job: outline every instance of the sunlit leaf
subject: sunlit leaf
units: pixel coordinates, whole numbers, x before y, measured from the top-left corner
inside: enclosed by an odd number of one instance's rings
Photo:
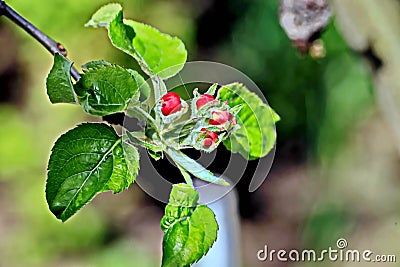
[[[133,40],[133,47],[139,56],[145,63],[151,72],[150,74],[157,74],[164,79],[173,76],[181,70],[187,58],[187,52],[183,43],[179,38],[170,36],[170,35],[162,33],[152,26],[130,20],[124,20],[125,24],[130,26],[134,29],[136,36]]]
[[[80,125],[61,136],[54,145],[50,158],[48,168],[48,176],[46,186],[46,199],[52,213],[59,219],[65,221],[73,215],[82,207],[87,203],[98,193],[109,190],[113,190],[116,193],[128,187],[133,181],[137,173],[138,163],[139,158],[136,150],[129,149],[129,158],[124,156],[123,147],[121,143],[121,139],[115,132],[113,128],[105,124],[89,123],[85,123]]]
[[[187,58],[187,52],[183,43],[179,38],[162,33],[155,28],[145,24],[130,20],[123,19],[122,7],[118,4],[109,4],[99,9],[85,26],[100,27],[108,28],[108,34],[111,41],[114,46],[119,49],[135,58],[146,73],[151,76],[157,74],[164,79],[173,76],[181,70]]]
[[[254,93],[249,91],[246,87],[238,83],[232,83],[221,88],[218,92],[218,98],[224,101],[228,101],[229,106],[233,107],[241,104],[241,108],[236,117],[237,117],[240,128],[232,134],[230,138],[223,141],[224,145],[230,150],[235,153],[239,153],[247,159],[254,159],[266,156],[272,149],[276,141],[276,135],[275,124],[279,119],[278,115]]]

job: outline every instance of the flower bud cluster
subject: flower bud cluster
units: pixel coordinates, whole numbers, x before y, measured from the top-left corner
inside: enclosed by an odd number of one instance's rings
[[[182,145],[194,147],[196,149],[210,152],[216,148],[220,142],[227,138],[239,127],[237,123],[236,116],[240,109],[233,109],[229,106],[227,101],[223,102],[213,96],[216,86],[215,84],[206,94],[200,94],[195,90],[191,105],[192,112],[190,120],[196,122],[190,132],[185,131],[185,135]],[[187,106],[186,102],[182,100],[178,94],[173,92],[169,92],[162,97],[157,106],[163,121],[163,122],[168,123],[178,118],[187,111]],[[179,130],[177,135],[181,135]]]

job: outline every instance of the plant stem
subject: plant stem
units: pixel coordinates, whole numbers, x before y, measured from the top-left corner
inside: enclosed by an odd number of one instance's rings
[[[193,187],[193,182],[189,173],[181,166],[177,163],[175,161],[176,166],[177,166],[181,173],[184,178],[185,182],[189,185]]]
[[[59,53],[64,56],[66,56],[66,51],[64,47],[59,43],[54,40],[45,34],[24,18],[9,6],[2,0],[0,0],[0,16],[3,15],[8,18],[18,26],[23,29],[40,43],[52,54]],[[80,75],[76,68],[72,67],[71,70],[71,75],[76,82],[80,79]]]

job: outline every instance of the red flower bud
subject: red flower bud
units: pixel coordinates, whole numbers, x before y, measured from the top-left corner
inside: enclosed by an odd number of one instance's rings
[[[213,110],[211,119],[209,120],[209,124],[214,125],[223,125],[229,121],[232,121],[234,117],[233,117],[232,113],[231,115],[228,111],[214,111]]]
[[[204,94],[202,95],[197,99],[196,104],[197,109],[199,109],[206,104],[210,102],[215,100],[213,96],[208,94]]]
[[[173,92],[169,92],[163,96],[161,102],[162,103],[161,110],[163,115],[166,116],[177,112],[181,110],[182,106],[180,97],[177,93]]]
[[[213,144],[218,140],[218,135],[215,133],[204,128],[202,128],[201,131],[205,133],[205,137],[203,141],[203,146],[207,148],[211,146]]]

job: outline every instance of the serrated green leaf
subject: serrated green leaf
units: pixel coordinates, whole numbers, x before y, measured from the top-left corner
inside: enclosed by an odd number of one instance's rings
[[[135,97],[139,99],[138,86],[135,80],[127,70],[115,65],[104,65],[96,68],[91,68],[83,73],[80,80],[74,85],[75,92],[81,105],[86,112],[93,115],[103,116],[123,111],[127,106],[128,102]]]
[[[199,195],[197,191],[192,186],[185,184],[180,183],[182,184],[174,184],[171,191],[169,200],[169,204],[174,205],[188,207],[195,207],[197,204],[199,199]]]
[[[163,241],[163,252],[162,267],[172,266],[177,267],[183,267],[188,266],[197,261],[207,253],[217,237],[218,226],[213,211],[203,205],[198,205],[199,195],[197,191],[192,186],[185,184],[174,184],[170,196],[169,203],[166,207],[165,212],[160,224],[162,229],[165,233]]]
[[[129,172],[135,176],[134,178],[136,177],[139,171],[140,167],[139,160],[140,160],[140,156],[138,151],[137,148],[131,145],[124,142],[123,141],[122,146],[123,150],[125,159]],[[131,183],[133,183],[134,179],[133,179]]]
[[[149,75],[158,74],[161,78],[166,79],[175,75],[183,68],[183,64],[186,62],[187,56],[187,52],[183,43],[179,38],[170,36],[170,35],[162,33],[152,26],[130,20],[124,20],[124,24],[131,26],[134,30],[136,34],[135,38],[133,40],[133,46],[140,59],[143,60],[146,65],[151,72]]]
[[[165,214],[162,219],[160,223],[161,229],[165,232],[176,222],[190,216],[197,206],[199,195],[197,191],[191,185],[185,184],[174,184],[171,191],[170,195],[169,202],[165,209]]]
[[[208,252],[217,237],[218,226],[213,211],[204,205],[198,205],[190,216],[182,220],[175,222],[167,231],[164,236],[163,243],[163,250],[162,267],[187,267],[196,262]]]
[[[214,176],[213,173],[206,169],[194,160],[190,158],[180,151],[171,148],[167,148],[165,152],[170,156],[172,160],[194,176],[202,180],[212,183],[226,186],[230,186],[229,185],[224,179]]]
[[[151,150],[154,151],[158,151],[156,152],[162,151],[162,148],[151,143],[147,140],[143,140],[146,138],[143,133],[132,132],[126,131],[126,133],[130,141],[136,144]],[[143,135],[144,136],[138,136],[139,134]]]
[[[173,76],[181,70],[187,58],[187,52],[183,43],[179,38],[162,33],[153,27],[137,22],[130,20],[123,20],[122,7],[118,4],[109,4],[99,9],[85,26],[100,27],[107,28],[109,37],[113,45],[117,48],[130,55],[136,59],[144,72],[150,76],[157,74],[162,78],[165,79]]]
[[[96,61],[92,61],[88,62],[81,66],[83,70],[84,69],[88,69],[95,68],[102,66],[112,65],[112,64],[104,60],[100,60]]]
[[[246,87],[238,83],[232,83],[221,88],[218,92],[218,98],[223,101],[228,100],[229,106],[233,107],[241,104],[241,108],[237,116],[240,128],[231,135],[231,137],[223,141],[224,145],[230,150],[235,153],[240,153],[245,159],[254,159],[266,156],[272,149],[276,141],[276,136],[275,123],[279,120],[279,116],[254,93],[249,91]]]
[[[138,173],[139,169],[139,155],[138,151],[135,147],[123,142],[122,144],[117,146],[113,151],[113,158],[114,166],[112,174],[108,182],[103,189],[105,191],[111,190],[115,193],[118,193],[127,188],[133,183]]]
[[[106,190],[112,190],[118,192],[126,188],[133,180],[137,173],[137,169],[129,167],[132,164],[138,164],[138,159],[134,151],[132,158],[123,159],[123,150],[121,142],[122,139],[117,135],[112,127],[105,124],[89,123],[85,123],[80,125],[64,134],[59,138],[53,147],[48,166],[48,176],[46,186],[46,199],[52,213],[59,219],[65,221],[73,215],[97,194]]]
[[[54,61],[52,69],[51,69],[46,81],[47,93],[52,104],[53,103],[75,103],[75,99],[74,94],[70,71],[73,63],[67,60],[65,57],[58,53],[54,54]]]

